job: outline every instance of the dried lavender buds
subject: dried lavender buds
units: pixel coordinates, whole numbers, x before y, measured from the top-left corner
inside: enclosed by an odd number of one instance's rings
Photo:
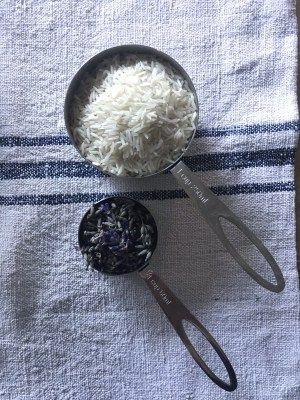
[[[148,210],[141,204],[135,201],[125,197],[116,197],[103,200],[90,208],[82,220],[79,230],[79,242],[81,251],[88,265],[102,272],[110,274],[122,274],[136,270],[147,264],[155,248],[157,239],[157,231],[154,219]]]

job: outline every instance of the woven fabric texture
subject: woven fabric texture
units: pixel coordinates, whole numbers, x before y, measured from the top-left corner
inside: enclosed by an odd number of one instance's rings
[[[0,116],[0,208],[2,227],[0,254],[1,265],[0,280],[0,399],[9,400],[199,400],[296,400],[300,398],[299,296],[297,287],[294,210],[294,157],[299,125],[296,96],[297,32],[294,1],[260,0],[181,1],[96,0],[2,0],[0,6],[1,101]],[[194,82],[199,99],[200,123],[196,136],[184,161],[262,239],[280,265],[286,280],[286,289],[279,294],[267,292],[250,279],[225,250],[182,192],[170,173],[140,180],[127,180],[104,177],[85,163],[70,143],[64,126],[63,105],[68,84],[81,65],[93,55],[109,47],[127,43],[150,45],[169,54],[183,66]],[[159,243],[152,260],[152,267],[215,337],[230,359],[237,373],[238,389],[229,395],[212,383],[193,361],[138,275],[109,277],[86,270],[77,247],[77,229],[82,216],[91,203],[110,193],[125,193],[143,202],[155,216],[159,232]],[[205,357],[212,357],[205,344],[193,331],[194,338]],[[234,240],[245,251],[250,251],[247,243],[238,234]],[[253,264],[259,265],[259,255],[250,253]],[[218,369],[216,359],[211,364]]]

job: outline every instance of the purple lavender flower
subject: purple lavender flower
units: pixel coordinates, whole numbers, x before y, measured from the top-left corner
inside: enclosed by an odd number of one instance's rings
[[[116,274],[127,272],[137,269],[144,265],[151,256],[153,249],[151,246],[153,241],[151,236],[156,232],[150,224],[155,223],[150,214],[142,213],[134,201],[121,202],[116,200],[112,203],[107,201],[92,209],[88,215],[88,220],[84,229],[87,231],[85,237],[86,243],[82,248],[82,252],[88,255],[87,262],[95,268],[101,271]]]

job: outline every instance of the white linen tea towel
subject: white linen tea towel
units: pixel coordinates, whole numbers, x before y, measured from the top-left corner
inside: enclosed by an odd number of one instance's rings
[[[165,0],[157,2],[150,0],[81,0],[2,0],[0,5],[1,21],[0,49],[1,53],[1,133],[0,196],[2,229],[0,255],[1,264],[0,355],[0,398],[6,400],[99,400],[165,400],[178,399],[295,400],[300,398],[299,307],[295,256],[294,181],[293,175],[295,147],[298,136],[298,118],[296,96],[296,21],[294,0],[220,0],[213,2],[206,0]],[[200,126],[185,161],[202,180],[257,233],[278,261],[286,280],[286,288],[281,294],[274,294],[261,288],[247,276],[224,249],[193,207],[170,174],[130,182],[115,178],[102,177],[82,160],[68,140],[63,119],[63,103],[68,84],[79,67],[93,55],[109,47],[127,43],[145,44],[166,52],[182,64],[193,80],[199,97]],[[214,335],[232,362],[237,373],[238,387],[234,393],[224,392],[210,381],[196,365],[137,275],[110,277],[86,271],[76,246],[78,222],[91,203],[110,193],[125,193],[142,201],[156,215],[159,231],[159,243],[152,265],[178,296]],[[253,264],[258,263],[258,256],[253,254]]]

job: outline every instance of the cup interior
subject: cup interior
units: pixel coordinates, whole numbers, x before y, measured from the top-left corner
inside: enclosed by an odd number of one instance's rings
[[[142,269],[148,264],[155,250],[157,244],[158,236],[157,226],[154,218],[148,209],[141,203],[128,197],[121,197],[115,196],[103,199],[90,207],[84,215],[80,223],[78,233],[78,241],[80,249],[86,258],[90,259],[89,265],[100,272],[112,275],[118,275],[127,273]],[[118,229],[106,227],[101,226],[101,230],[97,228],[99,218],[101,218],[101,212],[97,215],[97,211],[114,204],[118,211],[122,205],[130,206],[136,216],[134,224],[130,225],[130,215],[125,217],[124,226],[122,232]],[[100,241],[100,243],[105,243],[103,250],[111,252],[111,248],[118,253],[117,245],[124,243],[123,232],[124,231],[126,239],[132,240],[130,246],[128,253],[132,252],[134,255],[130,261],[120,262],[124,257],[122,251],[120,253],[121,257],[116,257],[117,265],[112,265],[111,262],[103,263],[103,257],[99,259],[95,250],[95,244],[91,245],[91,238],[103,233],[107,231],[108,238]],[[136,232],[136,228],[142,225],[151,226],[151,231],[147,228],[148,234],[151,232],[151,243],[143,247],[144,240],[138,239],[138,235],[142,237],[142,232]],[[116,243],[111,244],[117,248],[110,247],[110,234],[116,234]],[[87,231],[96,232],[92,235],[86,235]],[[139,256],[137,255],[144,250],[145,256]],[[115,218],[111,214],[112,208],[109,213],[110,218]],[[136,244],[140,247],[138,249],[134,248]],[[151,255],[146,259],[148,251]],[[111,256],[107,260],[112,261]]]
[[[188,74],[178,62],[168,55],[156,49],[147,46],[130,44],[128,45],[123,45],[107,49],[99,53],[86,62],[78,71],[72,79],[67,91],[64,106],[64,116],[66,128],[71,141],[81,156],[83,157],[79,147],[80,144],[74,136],[72,128],[73,124],[73,108],[74,98],[79,91],[81,82],[83,81],[88,74],[92,75],[103,61],[119,56],[121,59],[129,54],[144,56],[155,59],[163,64],[169,65],[171,68],[187,82],[189,88],[193,94],[196,106],[196,111],[195,126],[197,127],[199,115],[198,106],[198,97],[194,86]],[[188,148],[194,137],[196,129],[191,135],[186,146],[178,158],[171,164],[154,173],[135,177],[143,177],[155,175],[161,173],[175,165],[182,157]],[[85,160],[90,164],[102,172],[101,167],[93,165],[89,160]],[[114,176],[106,172],[103,174]]]

